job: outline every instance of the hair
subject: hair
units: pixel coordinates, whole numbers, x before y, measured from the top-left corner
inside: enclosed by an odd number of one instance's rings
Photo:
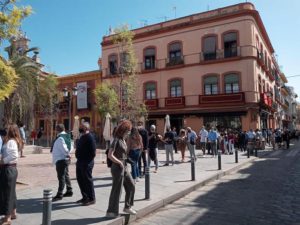
[[[139,136],[140,136],[137,128],[136,127],[132,127],[130,137],[132,140],[138,141],[139,140]]]
[[[22,140],[20,135],[19,128],[16,124],[9,124],[7,128],[7,135],[5,136],[4,143],[8,143],[7,142],[12,139],[16,141],[18,146],[18,148],[20,151],[23,147],[23,140]]]
[[[186,135],[186,133],[185,129],[181,129],[180,132],[180,136],[182,134]]]
[[[90,124],[87,122],[83,122],[82,125],[86,130],[90,130]]]
[[[118,138],[123,138],[123,137],[126,132],[131,130],[132,128],[132,123],[128,120],[125,120],[121,121],[115,131],[115,136]]]
[[[65,131],[65,128],[64,124],[57,124],[56,126],[56,130],[59,132]]]

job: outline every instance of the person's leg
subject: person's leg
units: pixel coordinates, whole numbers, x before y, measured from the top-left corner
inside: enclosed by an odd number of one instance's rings
[[[165,144],[166,159],[166,161],[165,165],[169,165],[169,157],[170,151],[169,146],[171,145]]]
[[[87,165],[86,170],[84,175],[85,189],[86,193],[88,197],[88,201],[91,202],[95,201],[96,200],[95,195],[93,179],[92,174],[93,169],[94,165],[94,161],[93,161],[88,164]]]
[[[175,161],[174,163],[174,158],[173,145],[170,145],[169,153],[170,151],[172,165],[174,165]]]
[[[136,164],[135,166],[136,163],[132,163],[131,166],[131,174],[134,180],[137,178],[136,169],[135,168]],[[134,150],[130,150],[129,153],[129,155],[130,159],[134,161],[134,154],[135,156]]]
[[[155,172],[157,172],[158,168],[158,148],[156,148],[155,151],[155,161],[154,159],[155,167]]]
[[[124,176],[124,181],[123,183],[125,191],[125,207],[123,208],[131,208],[132,205],[133,207],[134,201],[135,187],[134,182],[129,172],[128,171],[127,167],[125,167]]]
[[[66,165],[65,160],[60,160],[56,162],[56,166],[57,176],[59,184],[58,189],[56,196],[56,197],[61,198],[63,197],[63,192],[65,185],[65,181]]]
[[[76,168],[76,176],[78,184],[79,187],[82,195],[82,201],[86,201],[88,198],[88,197],[85,190],[84,178],[83,178],[85,170],[86,170],[86,167],[84,167],[83,163],[81,163],[77,161]]]
[[[67,164],[65,174],[65,179],[67,191],[66,193],[71,194],[69,195],[73,194],[72,190],[71,179],[70,181],[69,170],[70,160],[67,160],[66,163]]]
[[[140,175],[144,175],[146,170],[147,165],[146,154],[144,149],[141,153],[142,158],[143,162],[143,166],[144,168],[143,173],[140,173]]]
[[[121,169],[119,165],[115,163],[112,163],[111,171],[112,175],[113,182],[112,183],[112,187],[109,199],[108,210],[107,208],[107,213],[113,213],[117,215],[119,214],[119,205],[122,189],[123,182],[124,178],[124,169]]]

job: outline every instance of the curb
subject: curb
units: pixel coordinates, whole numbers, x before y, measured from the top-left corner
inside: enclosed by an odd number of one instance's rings
[[[202,187],[213,181],[217,180],[224,176],[228,175],[239,170],[242,167],[258,159],[262,156],[266,156],[274,151],[267,151],[265,152],[261,152],[259,156],[260,157],[256,157],[252,156],[253,158],[234,167],[225,171],[221,171],[214,175],[204,180],[194,184],[192,186],[185,189],[181,191],[149,205],[137,211],[137,215],[132,216],[132,215],[125,214],[127,215],[122,215],[119,217],[110,221],[111,222],[105,223],[108,225],[125,225],[142,218],[151,213],[173,202]]]

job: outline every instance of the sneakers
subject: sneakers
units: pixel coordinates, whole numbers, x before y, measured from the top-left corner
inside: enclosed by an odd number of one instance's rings
[[[107,218],[115,218],[119,216],[117,213],[109,212],[107,212],[106,215]]]
[[[123,212],[128,213],[131,215],[135,215],[138,213],[136,211],[131,208],[124,208]]]
[[[63,193],[63,197],[72,197],[73,196],[73,192],[71,191],[67,191],[64,195]]]

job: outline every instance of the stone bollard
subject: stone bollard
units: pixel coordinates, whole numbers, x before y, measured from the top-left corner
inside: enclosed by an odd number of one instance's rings
[[[148,165],[145,169],[145,199],[148,200],[150,199],[150,168]]]
[[[43,220],[42,225],[51,225],[51,219],[52,203],[52,190],[50,189],[45,189],[43,193]]]
[[[218,151],[218,170],[221,170],[222,169],[221,162],[221,151]]]
[[[191,159],[191,180],[194,181],[195,181],[195,159],[193,156]]]
[[[239,150],[235,149],[235,163],[238,163],[238,151]]]

